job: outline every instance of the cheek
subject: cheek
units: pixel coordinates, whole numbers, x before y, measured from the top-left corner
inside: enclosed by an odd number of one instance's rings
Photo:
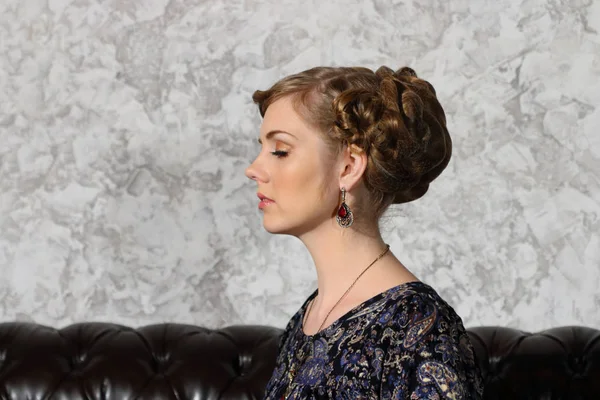
[[[323,154],[319,149],[315,149],[309,152],[298,151],[291,156],[294,157],[280,162],[273,165],[273,173],[272,178],[276,178],[277,182],[276,186],[279,195],[288,199],[288,196],[293,196],[293,202],[297,204],[300,203],[304,204],[308,203],[317,204],[322,207],[324,202],[336,202],[336,193],[338,189],[335,183],[335,165],[324,157],[330,157],[329,153]],[[320,155],[315,158],[315,154]]]
[[[287,197],[288,195],[297,197],[297,201],[315,201],[316,195],[320,196],[323,184],[323,172],[313,165],[307,165],[307,163],[298,162],[293,164],[282,165],[275,169],[275,175],[277,178],[277,184],[278,192],[281,191],[280,195]]]

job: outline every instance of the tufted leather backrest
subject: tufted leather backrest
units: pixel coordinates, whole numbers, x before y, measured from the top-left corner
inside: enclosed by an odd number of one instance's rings
[[[274,366],[281,329],[263,326],[233,326],[217,330],[181,324],[157,324],[136,329],[108,323],[81,323],[58,329],[27,323],[2,323],[0,327],[0,400],[65,399],[71,400],[86,399],[178,399],[256,399],[261,397]],[[501,327],[478,327],[469,330],[486,382],[485,399],[600,399],[600,331],[582,327],[563,327],[532,334]]]
[[[260,397],[271,374],[276,356],[280,329],[252,326],[234,326],[217,330],[178,324],[151,325],[136,329],[105,323],[83,323],[69,326],[59,330],[39,325],[20,323],[0,323],[0,399],[123,399],[238,399]]]
[[[469,328],[469,333],[486,382],[485,398],[489,400],[504,399],[591,399],[600,400],[600,330],[583,327],[560,327],[532,334],[508,328],[492,327]]]

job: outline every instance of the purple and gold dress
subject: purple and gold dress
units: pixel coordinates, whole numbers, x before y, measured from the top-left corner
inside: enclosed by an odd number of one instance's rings
[[[299,310],[291,319],[282,336],[275,368],[266,388],[264,400],[297,399],[342,399],[346,400],[367,399],[460,399],[477,400],[482,398],[483,382],[472,345],[461,320],[452,307],[445,302],[432,287],[422,282],[409,282],[392,288],[373,297],[351,310],[328,327],[313,335],[305,335],[302,329],[302,322],[307,305],[317,295],[317,291],[310,295]]]

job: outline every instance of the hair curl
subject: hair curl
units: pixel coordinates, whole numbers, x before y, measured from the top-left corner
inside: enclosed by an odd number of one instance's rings
[[[257,90],[252,96],[263,117],[270,104],[284,96],[293,96],[295,108],[304,119],[319,130],[325,141],[336,154],[344,145],[355,145],[366,152],[368,161],[362,180],[372,196],[370,203],[379,217],[390,204],[410,202],[421,197],[427,192],[429,185],[447,167],[452,151],[452,143],[446,125],[445,113],[437,99],[435,90],[430,83],[418,77],[414,70],[407,66],[395,71],[383,65],[375,72],[367,68],[357,67],[317,67],[283,78],[266,91]]]

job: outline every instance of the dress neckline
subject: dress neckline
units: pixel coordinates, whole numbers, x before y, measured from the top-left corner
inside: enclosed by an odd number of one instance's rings
[[[398,291],[403,291],[416,286],[421,286],[429,289],[429,285],[419,280],[408,281],[385,290],[375,295],[354,307],[330,324],[319,331],[309,335],[305,333],[303,324],[305,312],[306,312],[308,304],[318,295],[318,289],[315,290],[306,300],[302,306],[299,315],[300,322],[299,323],[301,336],[307,339],[311,339],[325,334],[333,328],[340,324],[342,322],[370,305],[379,301]]]

